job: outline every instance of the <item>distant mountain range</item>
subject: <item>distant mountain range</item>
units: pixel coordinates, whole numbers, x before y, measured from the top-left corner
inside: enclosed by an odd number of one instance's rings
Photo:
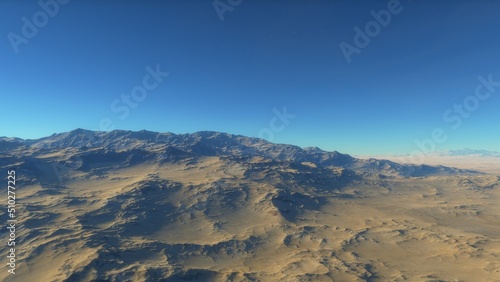
[[[440,155],[449,156],[472,156],[491,157],[500,158],[500,152],[495,151],[481,150],[474,150],[466,148],[467,149],[457,150],[451,150],[437,153]]]
[[[33,167],[30,162],[36,161],[37,156],[65,149],[65,159],[58,162],[67,162],[77,157],[88,162],[104,159],[112,161],[125,160],[132,162],[162,162],[207,156],[214,156],[245,159],[245,158],[260,157],[277,162],[298,163],[310,163],[322,168],[337,167],[352,171],[353,174],[379,174],[387,176],[396,176],[413,177],[435,175],[447,175],[459,173],[476,173],[471,171],[441,166],[416,165],[400,164],[389,160],[367,159],[359,159],[336,151],[328,152],[315,147],[301,148],[297,146],[272,143],[262,139],[209,131],[204,131],[188,134],[159,133],[144,130],[135,132],[118,130],[107,132],[99,132],[80,129],[32,140],[25,140],[17,138],[0,137],[0,168],[17,163],[29,167]]]

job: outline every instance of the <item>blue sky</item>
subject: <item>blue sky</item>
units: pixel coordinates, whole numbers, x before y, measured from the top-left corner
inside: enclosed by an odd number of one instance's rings
[[[94,1],[72,0],[65,4],[43,0],[53,13],[44,19],[44,10],[37,1],[7,1],[0,3],[1,39],[0,91],[4,106],[0,114],[0,136],[37,138],[78,128],[96,130],[109,128],[182,133],[210,130],[268,138],[274,142],[308,146],[354,154],[404,154],[419,149],[415,142],[429,139],[436,128],[442,129],[447,138],[435,146],[437,150],[468,148],[500,151],[500,111],[500,87],[487,98],[474,100],[475,90],[480,83],[478,76],[500,82],[500,35],[499,1],[320,1],[234,1],[220,0],[217,7],[231,7],[219,17],[213,1]],[[382,9],[392,16],[384,26],[377,22],[379,30],[372,29],[369,43],[361,48],[355,42],[356,26],[366,34],[366,27]],[[147,67],[170,73],[158,81],[148,77]],[[283,124],[272,109],[282,112],[284,107],[294,117]],[[343,42],[359,50],[347,59],[339,46]],[[452,108],[463,103],[469,95],[467,119]],[[131,95],[133,91],[140,99],[128,104],[119,99],[124,95]],[[23,17],[37,28],[36,32],[24,27]],[[145,78],[151,90],[142,93]],[[442,118],[449,108],[448,121]]]

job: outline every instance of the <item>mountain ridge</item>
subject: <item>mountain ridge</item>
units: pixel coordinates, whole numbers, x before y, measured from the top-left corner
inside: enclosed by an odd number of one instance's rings
[[[16,152],[22,155],[39,155],[52,150],[74,150],[77,155],[91,150],[104,149],[98,152],[103,154],[113,152],[118,153],[131,152],[137,155],[143,153],[159,161],[173,157],[204,156],[249,157],[262,157],[282,162],[301,163],[308,162],[320,167],[340,167],[363,173],[410,177],[458,174],[463,173],[476,174],[480,172],[440,166],[402,164],[387,160],[371,159],[360,159],[335,151],[325,151],[317,147],[308,147],[304,148],[294,145],[273,143],[263,139],[213,131],[202,131],[184,134],[162,133],[143,130],[139,131],[133,131],[117,130],[104,132],[81,129],[71,131],[37,139],[0,138],[0,152],[17,151],[21,149],[28,153]]]

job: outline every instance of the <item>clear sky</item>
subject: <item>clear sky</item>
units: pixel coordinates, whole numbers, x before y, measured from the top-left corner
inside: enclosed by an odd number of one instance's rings
[[[37,138],[78,128],[97,130],[110,128],[181,133],[210,130],[267,138],[274,142],[308,146],[354,154],[406,154],[419,148],[414,141],[432,138],[433,129],[440,128],[447,139],[436,144],[436,150],[468,148],[500,151],[500,35],[500,1],[353,1],[304,0],[300,1],[241,0],[193,1],[108,1],[58,0],[24,1],[6,0],[0,3],[1,32],[0,49],[0,90],[3,108],[0,112],[0,136]],[[494,81],[485,86],[478,80],[479,76]],[[290,116],[278,118],[285,108]],[[157,71],[156,80],[150,74]]]

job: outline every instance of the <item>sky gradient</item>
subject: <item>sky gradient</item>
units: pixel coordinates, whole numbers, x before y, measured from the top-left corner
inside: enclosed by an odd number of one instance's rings
[[[500,84],[500,43],[499,2],[491,1],[305,1],[218,1],[158,1],[93,1],[73,0],[63,5],[54,1],[6,1],[0,3],[1,35],[0,91],[4,105],[0,115],[0,136],[37,138],[78,128],[101,130],[109,128],[181,133],[209,130],[267,138],[274,142],[308,146],[360,155],[405,154],[420,149],[416,143],[433,137],[433,130],[441,129],[447,140],[436,144],[435,150],[471,148],[500,151]],[[343,41],[357,50],[347,59],[340,47]],[[370,41],[356,45],[357,26]],[[29,30],[23,18],[35,26],[37,31]],[[39,3],[49,3],[48,14]],[[284,106],[290,116],[283,119]],[[378,22],[374,14],[382,15]]]

